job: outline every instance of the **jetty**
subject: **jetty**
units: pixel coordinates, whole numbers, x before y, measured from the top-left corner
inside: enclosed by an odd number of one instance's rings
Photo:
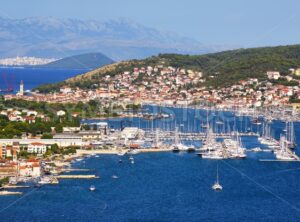
[[[8,186],[3,186],[4,189],[17,189],[30,188],[30,186],[26,186],[14,185],[6,185]]]
[[[260,162],[300,162],[300,160],[298,159],[285,160],[283,159],[259,159]]]
[[[13,192],[7,191],[3,190],[5,191],[0,191],[0,196],[9,195],[21,195],[24,193],[20,192]]]
[[[96,179],[101,177],[94,175],[93,175],[59,175],[55,177],[58,179]]]
[[[81,169],[69,168],[71,169],[66,168],[65,170],[64,168],[64,171],[75,172],[88,172],[93,170],[91,169]]]
[[[205,140],[207,136],[207,133],[205,132],[178,132],[178,136],[182,139],[187,140]],[[170,140],[174,138],[175,136],[175,132],[173,131],[159,131],[160,139],[161,140]],[[213,133],[215,138],[220,138],[227,139],[231,138],[233,134],[231,133]],[[257,133],[249,132],[245,132],[243,133],[239,132],[239,136],[248,137],[258,137],[258,135]],[[156,136],[154,131],[145,131],[145,138],[154,139],[155,139]]]

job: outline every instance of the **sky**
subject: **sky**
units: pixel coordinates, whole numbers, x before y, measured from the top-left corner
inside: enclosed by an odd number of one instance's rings
[[[0,9],[0,17],[20,18],[40,16],[51,16],[59,18],[69,18],[103,20],[123,18],[127,18],[146,26],[152,27],[164,31],[171,31],[176,32],[181,35],[193,38],[205,44],[228,45],[247,47],[278,45],[295,44],[300,43],[300,0],[25,0],[1,0]]]

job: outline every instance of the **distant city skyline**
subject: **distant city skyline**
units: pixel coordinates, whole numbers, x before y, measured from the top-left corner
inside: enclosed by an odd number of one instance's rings
[[[236,0],[220,1],[214,0],[210,1],[192,0],[178,1],[166,0],[160,1],[156,0],[148,1],[130,0],[132,1],[113,0],[109,1],[85,0],[72,1],[68,0],[61,1],[57,0],[47,0],[43,1],[31,0],[24,1],[14,0],[2,2],[0,8],[0,16],[8,18],[22,18],[40,16],[52,16],[58,18],[74,18],[88,20],[92,19],[97,20],[103,20],[123,18],[127,18],[133,21],[164,31],[172,31],[184,36],[192,37],[205,44],[221,44],[248,47],[276,45],[295,44],[299,43],[300,35],[298,28],[300,23],[299,17],[300,13],[299,10],[300,2],[295,0],[279,1],[263,0],[244,1]]]

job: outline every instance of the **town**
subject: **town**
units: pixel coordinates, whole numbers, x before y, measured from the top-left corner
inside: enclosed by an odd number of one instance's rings
[[[54,103],[71,103],[86,102],[93,100],[108,102],[112,101],[116,104],[142,104],[177,105],[186,106],[205,102],[213,104],[218,108],[247,107],[247,108],[258,107],[265,107],[292,106],[297,109],[300,98],[300,92],[299,88],[300,76],[300,68],[292,68],[286,71],[290,74],[281,75],[278,71],[269,71],[265,73],[266,78],[262,80],[256,78],[252,78],[241,80],[235,84],[227,87],[215,88],[203,86],[197,87],[198,83],[204,83],[209,79],[215,78],[215,76],[210,76],[204,77],[202,72],[172,67],[164,67],[162,64],[155,67],[146,67],[136,68],[113,76],[105,75],[100,79],[99,83],[94,90],[86,90],[78,88],[73,88],[67,85],[61,87],[58,92],[43,94],[35,91],[25,96],[23,83],[21,83],[19,92],[15,95],[4,95],[5,100],[18,99],[41,102]]]

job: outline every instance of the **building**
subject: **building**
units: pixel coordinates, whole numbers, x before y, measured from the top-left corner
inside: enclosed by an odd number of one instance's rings
[[[79,146],[79,147],[87,144],[81,140],[78,136],[77,138],[64,138],[46,139],[0,139],[0,144],[2,144],[6,146],[8,145],[12,146],[13,144],[18,143],[19,145],[19,147],[27,147],[32,143],[40,143],[44,144],[48,147],[54,144],[56,144],[60,147]]]
[[[300,76],[300,68],[297,68],[294,72],[295,75]]]
[[[33,142],[29,144],[28,143],[27,152],[30,153],[45,154],[47,150],[47,145],[44,144],[39,142]]]
[[[72,89],[69,87],[65,86],[61,88],[60,87],[60,92],[65,94],[72,93]]]
[[[280,73],[276,71],[268,71],[267,73],[268,79],[272,79],[277,80],[280,78]]]
[[[56,115],[59,116],[65,116],[66,112],[62,110],[58,110],[60,111],[57,111]]]
[[[31,177],[37,177],[41,176],[41,171],[40,164],[39,160],[33,159],[28,159],[30,160],[23,161],[19,163],[19,174],[20,176]]]
[[[24,87],[23,80],[21,80],[20,84],[20,88],[19,95],[22,96],[24,95]]]
[[[79,132],[81,128],[79,127],[63,127],[63,133],[75,133]]]

